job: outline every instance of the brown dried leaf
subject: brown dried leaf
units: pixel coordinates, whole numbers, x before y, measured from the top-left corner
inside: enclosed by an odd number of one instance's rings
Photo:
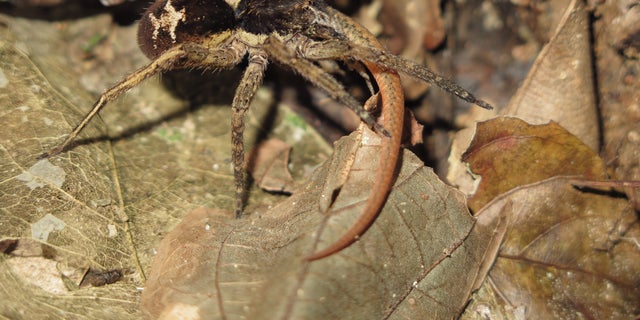
[[[432,50],[441,45],[445,38],[446,33],[444,21],[438,0],[385,0],[381,10],[380,20],[385,27],[386,45],[388,49],[397,54],[421,64],[427,64],[426,50]],[[401,78],[406,99],[413,100],[421,98],[429,87],[429,84],[401,73]]]
[[[328,161],[316,171],[302,190],[269,211],[250,221],[234,220],[229,213],[205,209],[194,211],[163,240],[142,300],[143,309],[153,317],[174,315],[187,310],[192,314],[212,318],[223,317],[260,319],[398,318],[450,319],[461,312],[472,290],[479,286],[497,250],[503,230],[498,222],[474,227],[473,219],[466,210],[464,196],[445,185],[411,153],[404,152],[404,163],[395,186],[385,207],[373,226],[355,244],[336,255],[314,262],[305,262],[304,257],[336,239],[348,228],[363,207],[370,189],[356,187],[370,183],[370,172],[376,168],[379,138],[367,128],[364,133],[355,133],[339,141],[333,159],[346,159],[355,145],[357,150],[353,168],[329,213],[324,214],[318,210],[324,190],[323,184],[331,173],[332,161]]]
[[[572,178],[558,177],[515,189],[492,202],[477,215],[479,225],[497,220],[506,221],[507,231],[497,260],[485,285],[487,290],[500,298],[497,305],[486,305],[489,314],[501,310],[516,310],[521,318],[602,319],[635,319],[640,313],[640,248],[637,243],[640,238],[640,226],[637,215],[625,199],[608,194],[581,192],[572,185]],[[468,311],[478,310],[477,304]]]
[[[269,139],[255,146],[247,156],[247,167],[257,185],[266,191],[292,193],[294,181],[288,169],[289,157],[291,146],[283,141],[278,139]]]
[[[440,4],[437,0],[384,0],[380,14],[380,20],[386,29],[383,33],[392,36],[392,39],[388,39],[388,48],[394,52],[399,53],[408,58],[422,58],[424,55],[424,49],[432,50],[441,45],[445,38],[445,24],[442,14]]]
[[[518,117],[532,124],[543,124],[553,120],[579,138],[594,151],[599,151],[600,137],[595,88],[593,81],[592,62],[589,27],[590,17],[583,1],[573,0],[568,6],[555,34],[539,54],[524,83],[501,114]]]
[[[557,175],[578,175],[593,179],[606,179],[605,166],[599,156],[577,138],[554,122],[544,125],[530,125],[523,121],[516,118],[502,117],[478,123],[475,136],[469,148],[462,156],[462,160],[468,163],[472,172],[482,178],[474,195],[469,201],[469,206],[476,211],[500,194],[519,186],[543,180]]]

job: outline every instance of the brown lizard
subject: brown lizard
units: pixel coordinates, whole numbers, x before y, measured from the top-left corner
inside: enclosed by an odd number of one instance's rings
[[[379,167],[371,192],[364,209],[355,222],[339,239],[327,247],[306,257],[308,261],[317,260],[332,255],[342,250],[350,245],[371,226],[384,205],[395,180],[395,173],[400,150],[404,118],[404,94],[398,73],[392,70],[383,70],[379,65],[365,60],[363,63],[371,73],[378,85],[382,109],[383,126],[390,136],[381,135],[382,140]],[[362,46],[384,50],[383,46],[372,33],[358,23],[332,8],[327,8],[327,10],[342,28],[349,41]]]

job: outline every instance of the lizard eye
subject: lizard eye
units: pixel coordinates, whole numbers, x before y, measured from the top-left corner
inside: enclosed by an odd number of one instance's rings
[[[146,10],[140,21],[138,29],[138,45],[146,56],[153,59],[176,44],[187,42],[196,42],[198,39],[224,31],[231,30],[237,26],[233,10],[228,3],[223,0],[157,0]]]

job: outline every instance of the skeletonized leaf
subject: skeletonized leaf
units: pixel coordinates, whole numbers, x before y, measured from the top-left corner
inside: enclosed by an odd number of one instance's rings
[[[25,243],[35,243],[39,247],[30,251],[39,255],[28,260],[24,257],[0,256],[0,314],[15,318],[32,318],[48,314],[58,314],[62,317],[86,318],[111,316],[126,319],[137,315],[137,298],[134,281],[129,281],[102,288],[87,288],[71,291],[73,284],[52,291],[31,282],[37,278],[23,272],[25,268],[42,268],[40,285],[46,281],[63,283],[65,279],[61,270],[81,270],[89,266],[101,270],[119,270],[131,274],[140,268],[132,257],[136,250],[128,240],[128,225],[118,205],[118,194],[114,188],[110,155],[106,143],[95,143],[51,159],[37,160],[38,156],[62,137],[62,133],[71,129],[79,114],[73,102],[92,103],[83,96],[76,96],[71,99],[51,85],[50,79],[74,79],[68,69],[58,68],[50,61],[34,60],[27,48],[21,45],[9,28],[3,25],[0,29],[0,68],[6,80],[0,91],[0,105],[2,109],[0,116],[0,210],[0,242],[17,240],[18,246]],[[98,136],[105,126],[98,120],[85,133]],[[104,310],[104,305],[93,297],[113,298],[110,310]],[[45,38],[51,33],[45,27],[40,33]]]

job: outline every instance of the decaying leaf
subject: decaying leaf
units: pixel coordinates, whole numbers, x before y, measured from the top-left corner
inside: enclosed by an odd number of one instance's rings
[[[518,186],[540,181],[557,175],[578,175],[590,179],[602,180],[606,178],[604,163],[599,156],[572,134],[554,122],[544,125],[531,125],[517,118],[500,117],[477,124],[476,133],[470,146],[462,156],[462,160],[469,164],[470,171],[479,176],[480,182],[474,194],[469,201],[469,206],[476,211],[493,199],[503,193]]]
[[[269,211],[250,221],[232,219],[231,213],[204,209],[193,211],[162,242],[142,299],[144,311],[153,317],[174,315],[179,312],[189,312],[196,317],[242,317],[257,319],[417,318],[446,319],[454,317],[461,312],[472,290],[479,286],[497,250],[503,230],[499,222],[476,227],[466,208],[463,196],[443,183],[411,153],[404,152],[404,163],[395,186],[385,207],[373,226],[355,244],[336,255],[314,262],[305,262],[304,257],[336,239],[348,228],[363,207],[369,189],[353,187],[369,183],[368,172],[375,169],[377,161],[366,160],[378,156],[379,138],[366,128],[364,133],[355,133],[339,141],[333,159],[342,159],[356,147],[353,171],[348,173],[345,185],[326,214],[318,210],[332,161],[328,161],[316,171],[302,190]]]
[[[488,306],[489,313],[502,309],[517,311],[523,318],[598,319],[628,319],[637,317],[640,312],[640,249],[637,242],[640,237],[640,226],[637,215],[624,198],[616,197],[612,194],[583,192],[572,186],[572,178],[558,177],[515,189],[495,200],[477,214],[479,224],[490,223],[496,219],[506,221],[507,231],[497,260],[485,285],[496,296],[500,297],[498,305]],[[478,304],[470,307],[468,313],[478,309]]]

